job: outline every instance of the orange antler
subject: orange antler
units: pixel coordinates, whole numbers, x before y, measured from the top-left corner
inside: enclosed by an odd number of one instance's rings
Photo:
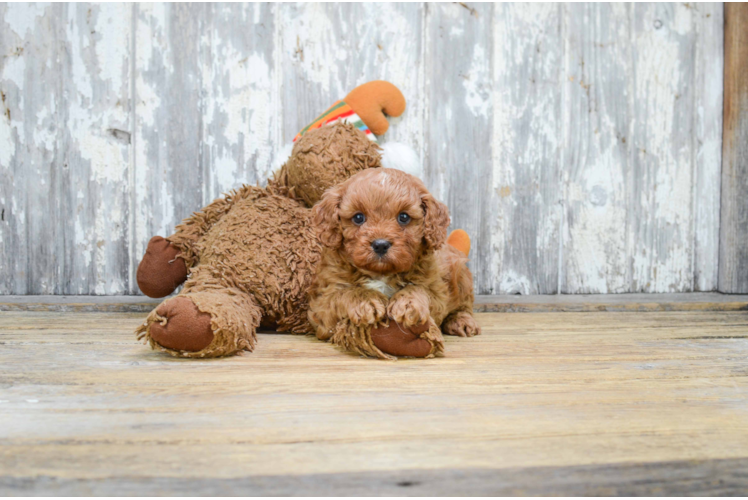
[[[387,81],[379,80],[363,84],[355,88],[343,100],[350,106],[375,135],[381,135],[387,131],[389,124],[385,114],[394,117],[400,116],[404,112],[406,105],[405,98],[398,88]]]
[[[470,251],[471,245],[471,241],[469,236],[464,230],[460,229],[456,229],[450,233],[447,239],[447,243],[455,248],[467,256],[468,256]]]

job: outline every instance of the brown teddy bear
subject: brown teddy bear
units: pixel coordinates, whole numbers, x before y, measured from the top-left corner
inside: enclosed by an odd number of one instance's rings
[[[257,341],[256,330],[261,327],[302,334],[314,333],[307,319],[308,305],[307,291],[312,283],[322,250],[314,232],[311,208],[326,190],[365,169],[382,166],[381,150],[374,136],[384,133],[389,125],[384,115],[398,116],[405,110],[405,99],[397,88],[388,82],[376,81],[359,86],[342,101],[336,103],[296,137],[292,155],[265,188],[245,185],[210,204],[182,222],[171,237],[152,237],[137,271],[137,283],[145,295],[157,298],[166,297],[184,282],[184,287],[177,296],[167,299],[154,309],[136,332],[140,339],[145,338],[153,348],[184,357],[217,357],[253,349]],[[383,336],[382,349],[372,349],[381,357],[389,357],[387,353],[399,355],[424,355],[418,331],[405,330]],[[442,349],[442,345],[432,345],[431,353]]]

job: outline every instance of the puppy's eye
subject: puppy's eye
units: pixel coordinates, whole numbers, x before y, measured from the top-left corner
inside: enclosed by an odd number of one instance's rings
[[[409,223],[411,219],[411,218],[407,213],[403,212],[401,212],[398,216],[398,222],[403,225],[405,225]]]
[[[362,213],[356,213],[351,219],[353,223],[360,226],[361,225],[366,221],[366,216]]]

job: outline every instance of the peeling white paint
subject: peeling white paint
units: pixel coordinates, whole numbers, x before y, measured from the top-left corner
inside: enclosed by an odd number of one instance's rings
[[[82,138],[78,144],[82,158],[90,161],[92,179],[98,182],[109,182],[121,184],[126,182],[127,157],[121,144],[115,142],[112,138],[92,135],[87,135]]]
[[[98,70],[98,78],[109,83],[113,89],[120,89],[125,82],[124,78],[129,78],[128,66],[123,67],[123,62],[129,62],[130,40],[131,33],[129,20],[131,16],[132,6],[126,3],[100,3],[98,7],[98,13],[95,28],[97,34],[106,34],[98,39],[95,47]]]
[[[259,4],[255,4],[253,10],[253,23],[258,25],[261,21],[261,11],[260,6]]]
[[[312,83],[317,84],[322,92],[327,93],[333,90],[338,92],[338,99],[342,98],[343,88],[331,88],[333,69],[336,60],[345,60],[339,57],[345,53],[334,37],[334,33],[328,28],[334,24],[328,15],[324,5],[316,3],[302,5],[296,5],[293,10],[286,10],[288,17],[283,20],[287,29],[283,30],[283,46],[293,57],[301,62],[302,58],[312,62],[304,66],[305,77]]]
[[[155,123],[155,114],[162,104],[161,95],[163,90],[147,83],[145,75],[153,68],[163,67],[167,71],[173,72],[173,67],[164,60],[163,51],[167,48],[164,40],[165,4],[139,4],[139,17],[137,25],[137,47],[135,55],[135,65],[138,70],[134,75],[137,98],[136,104],[138,121],[144,126],[153,127]]]
[[[418,151],[430,189],[449,204],[453,219],[470,230],[476,244],[471,263],[482,293],[675,291],[713,288],[716,282],[721,147],[722,35],[721,6],[656,4],[568,5],[549,4],[475,5],[476,14],[457,4],[430,5],[428,14],[422,4],[262,5],[71,4],[62,6],[7,4],[4,8],[0,89],[6,94],[11,120],[0,112],[0,172],[6,179],[11,163],[18,169],[12,182],[33,189],[11,192],[0,187],[0,200],[14,221],[0,228],[0,249],[20,255],[36,251],[33,239],[43,232],[70,243],[63,256],[47,251],[44,271],[36,273],[22,258],[0,261],[0,293],[58,293],[62,276],[73,276],[66,292],[105,294],[137,291],[130,279],[150,236],[169,234],[180,219],[214,196],[250,180],[263,181],[270,173],[273,156],[306,122],[361,82],[382,78],[399,85],[409,104],[404,116],[393,120],[384,140],[406,143]],[[197,126],[180,128],[173,121],[191,118]],[[60,206],[72,211],[44,222]],[[183,30],[194,46],[177,45]],[[191,102],[174,102],[194,90]],[[174,160],[187,145],[190,153]],[[191,105],[189,115],[178,104]]]
[[[15,34],[21,38],[25,38],[27,35],[32,34],[39,18],[43,17],[47,12],[47,8],[51,5],[48,3],[34,3],[12,2],[7,4],[7,9],[4,20],[7,25]]]
[[[692,220],[692,174],[691,163],[693,143],[675,113],[685,108],[680,98],[690,84],[687,73],[694,68],[680,58],[682,38],[678,34],[693,31],[690,14],[682,12],[690,9],[681,5],[674,6],[675,19],[670,22],[663,21],[657,5],[640,6],[641,24],[644,28],[637,33],[634,42],[635,66],[637,70],[634,88],[639,110],[646,113],[638,124],[636,161],[647,167],[643,181],[648,189],[642,189],[639,195],[640,210],[649,225],[647,237],[643,240],[639,237],[630,246],[635,249],[632,279],[643,292],[675,292],[688,290],[691,286],[693,245]]]
[[[93,246],[90,237],[90,228],[83,225],[82,221],[77,217],[74,222],[74,231],[76,252],[79,252],[84,261],[86,267],[90,266],[92,261],[92,256]],[[78,205],[79,211],[83,209],[82,205]]]
[[[5,167],[9,166],[16,153],[15,142],[13,139],[11,123],[4,117],[0,117],[0,165]]]
[[[569,186],[566,203],[576,207],[573,226],[567,228],[569,233],[566,239],[575,243],[574,247],[566,254],[575,272],[567,274],[566,288],[577,289],[586,293],[596,293],[601,290],[613,293],[622,293],[630,291],[626,269],[620,265],[618,254],[625,250],[625,232],[627,212],[625,208],[625,200],[621,198],[622,193],[618,191],[624,180],[621,176],[612,151],[608,148],[598,159],[599,163],[589,171],[591,175],[583,179],[584,185],[573,183]]]
[[[693,19],[693,8],[689,5],[684,5],[679,8],[674,9],[675,12],[675,16],[671,27],[666,25],[666,27],[681,35],[686,35],[692,33],[694,28]],[[701,5],[693,7],[701,7]]]
[[[229,25],[222,31],[212,31],[201,39],[201,50],[211,55],[212,64],[201,67],[201,81],[203,89],[203,129],[205,149],[205,158],[211,169],[204,195],[206,202],[244,183],[264,182],[271,175],[277,114],[272,112],[273,101],[272,96],[275,80],[269,58],[261,51],[247,52],[244,35],[246,29],[241,23],[234,24],[220,16],[258,15],[257,10],[247,11],[251,6],[235,7],[222,13],[213,22]],[[270,9],[264,5],[265,13]]]
[[[168,12],[171,6],[163,3],[144,3],[137,6],[136,29],[135,71],[133,75],[135,96],[135,115],[133,135],[133,152],[134,171],[132,175],[134,196],[131,209],[135,214],[129,218],[132,225],[129,229],[132,240],[131,266],[136,266],[144,252],[148,241],[154,235],[165,235],[173,231],[176,222],[174,200],[177,194],[169,189],[165,179],[154,178],[152,170],[161,166],[153,162],[152,157],[156,156],[160,162],[167,159],[160,156],[160,152],[151,151],[153,146],[167,130],[159,130],[158,112],[164,109],[167,92],[153,78],[162,71],[172,74],[175,68],[166,56],[171,48],[167,39]],[[131,283],[130,291],[137,291],[135,284]],[[149,196],[151,192],[157,193],[153,198]],[[159,186],[153,185],[158,180]]]
[[[563,119],[559,114],[561,62],[561,45],[557,5],[498,5],[494,6],[493,28],[492,127],[491,143],[493,178],[491,193],[495,198],[497,214],[492,222],[490,238],[491,257],[489,282],[494,293],[556,293],[558,288],[560,211],[557,206],[561,193],[559,166],[561,141],[560,124]]]
[[[362,33],[366,28],[371,41],[368,45],[370,50],[363,59],[366,73],[371,76],[356,81],[361,84],[370,79],[384,79],[396,83],[405,96],[407,104],[406,112],[395,120],[390,120],[390,128],[383,139],[404,143],[419,151],[424,139],[424,100],[422,84],[419,80],[419,66],[423,65],[420,48],[421,38],[421,14],[416,5],[400,5],[388,4],[362,4],[365,9],[363,15],[356,18],[356,33]],[[426,160],[421,156],[421,163]]]
[[[528,276],[519,274],[509,269],[504,269],[500,276],[499,285],[500,292],[499,293],[512,295],[516,294],[523,295],[529,295],[534,293],[535,287]]]
[[[484,47],[477,45],[474,48],[470,69],[468,74],[463,76],[463,85],[466,91],[465,104],[474,116],[481,116],[487,119],[489,115],[490,99],[489,62]]]
[[[694,88],[696,112],[696,121],[694,125],[694,143],[696,148],[694,162],[693,194],[694,210],[694,231],[695,242],[693,249],[694,289],[699,291],[716,289],[718,282],[719,257],[722,133],[722,107],[724,36],[722,32],[724,25],[724,10],[722,4],[699,4],[699,14],[694,17],[697,37],[694,72]]]
[[[2,80],[15,84],[18,89],[23,89],[25,84],[26,58],[16,55],[6,56],[3,62]]]

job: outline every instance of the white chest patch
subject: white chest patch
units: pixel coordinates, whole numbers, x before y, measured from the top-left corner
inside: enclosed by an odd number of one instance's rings
[[[381,293],[389,298],[391,298],[397,290],[384,281],[376,279],[370,279],[362,286],[371,290],[377,291]]]

